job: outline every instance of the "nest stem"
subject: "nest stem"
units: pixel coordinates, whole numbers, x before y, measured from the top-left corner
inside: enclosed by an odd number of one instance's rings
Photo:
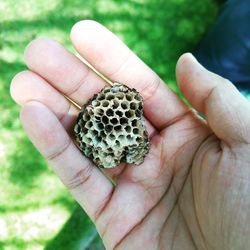
[[[76,56],[90,69],[94,72],[100,77],[108,84],[112,87],[114,84],[114,83],[102,74],[97,70],[87,61],[78,54]],[[76,107],[80,110],[82,109],[82,107],[70,98],[68,96],[64,95],[65,98],[69,101]]]
[[[81,110],[81,106],[74,101],[70,98],[68,96],[64,95],[64,97],[76,107],[80,110]]]
[[[107,83],[112,87],[114,84],[111,80],[106,77],[97,70],[87,61],[79,55],[77,55],[84,64],[94,72],[100,77]]]

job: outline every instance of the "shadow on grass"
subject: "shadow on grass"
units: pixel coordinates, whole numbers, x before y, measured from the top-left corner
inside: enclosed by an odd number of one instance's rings
[[[7,153],[7,161],[9,166],[8,175],[10,181],[18,185],[23,188],[33,188],[33,181],[47,168],[45,162],[31,143],[26,136],[16,136],[16,146],[13,145],[12,151]],[[15,132],[21,131],[21,126],[19,120],[19,108],[10,97],[10,93],[9,88],[11,80],[15,74],[25,68],[24,64],[17,62],[11,63],[0,59],[0,82],[2,83],[0,86],[1,108],[1,115],[0,119],[1,123],[1,128],[9,131],[13,131],[13,136],[17,134]]]
[[[101,5],[101,1],[85,1],[84,4],[79,0],[73,0],[70,5],[67,0],[62,0],[56,10],[38,19],[30,21],[19,20],[3,22],[3,27],[10,32],[16,32],[18,26],[18,32],[27,32],[27,37],[31,39],[38,36],[44,30],[55,29],[64,33],[69,34],[72,26],[78,21],[84,19],[93,19],[102,23],[121,36],[130,47],[150,66],[166,80],[175,81],[175,64],[178,58],[183,52],[192,51],[195,46],[214,19],[217,11],[217,5],[210,0],[184,0],[155,1],[129,2],[120,0],[115,2],[109,1],[113,5],[120,6],[113,11],[105,11],[105,6]],[[17,41],[5,39],[4,43],[10,46],[15,46]],[[26,41],[21,39],[22,47]],[[69,43],[69,39],[65,42]],[[82,9],[82,15],[80,9]]]
[[[14,183],[19,185],[23,188],[31,188],[35,185],[35,181],[40,174],[47,170],[47,165],[44,159],[40,155],[39,153],[28,139],[29,138],[23,137],[25,138],[19,138],[17,141],[18,146],[16,150],[9,155],[9,162],[11,167],[9,175],[9,180]]]
[[[48,244],[45,250],[71,250],[75,249],[90,250],[103,250],[104,248],[100,239],[96,231],[95,227],[89,218],[83,210],[78,206],[72,214],[70,218],[56,237],[50,242]]]
[[[24,64],[17,62],[10,63],[10,62],[5,61],[0,58],[0,80],[1,84],[0,85],[1,109],[12,109],[17,107],[12,99],[11,100],[9,88],[11,80],[16,73],[20,71],[24,70],[25,67]],[[14,113],[10,118],[10,120],[14,120],[12,119],[16,117]],[[11,127],[11,123],[10,122],[7,126],[8,129],[10,125]],[[1,123],[2,128],[4,124]],[[0,117],[0,119],[2,123],[2,119]]]

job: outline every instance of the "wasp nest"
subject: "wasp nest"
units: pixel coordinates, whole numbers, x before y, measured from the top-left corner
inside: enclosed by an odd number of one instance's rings
[[[92,98],[88,102],[82,109],[77,120],[74,130],[76,135],[76,139],[80,149],[84,155],[91,159],[98,167],[111,168],[116,166],[123,162],[134,164],[141,164],[149,150],[149,145],[148,136],[145,128],[143,114],[143,100],[139,93],[135,89],[131,89],[124,85],[116,83],[111,87],[106,87]]]

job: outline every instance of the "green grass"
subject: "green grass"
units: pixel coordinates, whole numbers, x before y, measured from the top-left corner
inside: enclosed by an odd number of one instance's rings
[[[90,221],[75,203],[66,190],[48,167],[46,163],[25,136],[18,118],[19,107],[14,104],[9,95],[9,84],[14,74],[26,68],[23,61],[23,51],[26,45],[33,39],[37,37],[50,37],[57,40],[73,51],[69,38],[69,33],[73,24],[79,20],[86,19],[94,19],[105,25],[115,33],[168,83],[170,87],[179,93],[175,81],[175,64],[178,57],[184,52],[193,50],[214,19],[218,7],[216,3],[210,0],[138,0],[134,1],[110,0],[85,1],[77,0],[38,0],[34,1],[24,0],[6,0],[0,2],[0,146],[0,249],[10,250],[15,249],[45,249],[49,250],[64,249],[102,249],[94,228]]]

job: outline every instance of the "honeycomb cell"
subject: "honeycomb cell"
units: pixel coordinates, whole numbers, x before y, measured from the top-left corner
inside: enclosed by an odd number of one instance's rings
[[[128,102],[132,101],[133,97],[132,95],[128,94],[126,94],[126,97],[127,101],[130,101]]]
[[[126,132],[129,133],[131,132],[131,126],[126,126],[125,129]]]
[[[120,124],[123,125],[129,124],[128,123],[128,119],[124,117],[123,116],[120,120]]]
[[[121,143],[118,139],[116,140],[115,141],[115,145],[118,147],[120,147]]]
[[[120,125],[118,125],[114,127],[114,130],[117,131],[121,131],[122,130],[122,126]]]
[[[134,116],[134,111],[130,110],[129,110],[125,112],[125,116],[128,118],[130,118]]]
[[[107,95],[107,98],[106,99],[110,101],[111,100],[115,98],[116,97],[112,94]]]
[[[108,133],[112,131],[113,127],[113,126],[108,124],[108,125],[105,126],[105,131]]]
[[[132,120],[131,124],[133,127],[137,126],[137,119],[133,119],[135,120]]]
[[[126,102],[122,102],[121,105],[122,109],[127,110],[128,108],[128,103]]]
[[[119,108],[119,101],[118,100],[114,100],[113,103],[112,108],[115,109]]]
[[[96,107],[100,105],[100,102],[96,100],[95,99],[92,103],[93,106]]]
[[[117,118],[112,118],[110,121],[111,124],[114,125],[118,124],[118,122],[119,122]]]
[[[119,98],[117,99],[122,100],[124,97],[124,93],[120,92],[116,92],[116,98]]]
[[[135,102],[131,102],[130,105],[130,109],[135,110],[137,109],[137,104]]]
[[[98,123],[97,126],[98,130],[100,131],[104,129],[104,124],[102,123]]]
[[[98,116],[102,116],[104,114],[104,110],[102,108],[99,108],[95,109],[95,114]]]
[[[98,95],[97,100],[101,101],[105,99],[105,95],[102,93]]]
[[[110,134],[109,137],[110,140],[115,140],[116,136],[114,134]]]
[[[109,120],[107,116],[103,116],[101,120],[102,120],[103,124],[109,124]]]
[[[123,112],[119,110],[118,110],[114,113],[120,117],[124,116],[123,115]]]
[[[99,134],[97,130],[91,130],[90,133],[93,137],[98,135]]]
[[[79,124],[76,124],[75,128],[74,126],[74,131],[77,135],[78,134],[80,133],[81,127]]]
[[[135,112],[135,114],[138,118],[139,117],[143,114],[142,113],[138,108]]]
[[[88,130],[86,127],[83,127],[82,130],[82,135],[87,134]]]
[[[128,136],[127,134],[127,139],[130,140],[132,140],[132,136],[129,134]]]
[[[100,136],[103,138],[107,137],[106,136],[106,134],[104,130],[100,131]]]
[[[87,121],[85,126],[88,130],[89,129],[93,126],[93,122],[92,121],[88,121],[88,123]]]
[[[108,117],[114,116],[114,112],[110,107],[108,110],[107,108],[106,115],[108,116],[110,116]]]
[[[105,100],[105,101],[102,102],[102,106],[104,107],[108,107],[109,106],[109,102]]]
[[[95,116],[95,120],[97,123],[101,121],[101,117],[99,116]]]
[[[135,134],[135,135],[139,134],[139,129],[138,128],[134,128],[133,130],[133,134]]]
[[[90,118],[89,114],[86,112],[83,117],[84,122],[85,121],[88,121]]]

